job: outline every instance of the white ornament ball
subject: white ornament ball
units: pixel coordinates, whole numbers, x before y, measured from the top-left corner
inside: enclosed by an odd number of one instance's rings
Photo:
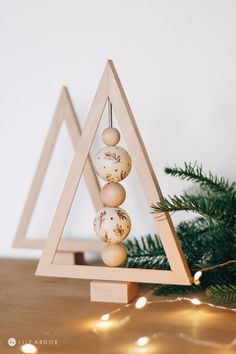
[[[127,237],[130,231],[131,227],[131,222],[129,216],[126,211],[120,208],[113,208],[107,207],[102,209],[98,212],[94,221],[94,229],[97,236],[103,241],[107,243],[119,243]]]
[[[119,146],[108,146],[101,149],[96,155],[94,163],[95,170],[98,175],[103,179],[109,182],[114,182],[112,183],[118,182],[122,180],[127,177],[131,169],[131,165],[132,165],[130,156],[126,150]]]
[[[106,129],[105,129],[102,134],[102,139],[104,143],[105,144],[109,146],[113,146],[118,144],[120,140],[120,135],[119,131],[116,128],[110,127]]]
[[[112,267],[116,267],[122,265],[125,261],[127,257],[127,252],[125,247],[121,244],[107,244],[103,249],[101,254],[103,262],[107,265]]]
[[[116,207],[120,205],[124,202],[126,196],[126,192],[124,188],[121,184],[117,183],[106,183],[108,184],[104,185],[101,191],[101,199],[104,204],[105,205],[111,207]]]

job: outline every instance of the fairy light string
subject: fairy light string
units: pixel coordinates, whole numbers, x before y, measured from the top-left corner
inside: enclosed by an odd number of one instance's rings
[[[172,303],[186,301],[191,303],[195,308],[201,306],[206,306],[217,309],[225,311],[236,312],[236,308],[234,308],[216,305],[207,302],[201,301],[197,298],[182,297],[178,297],[171,299],[152,300],[148,300],[148,297],[151,292],[150,290],[146,295],[138,298],[136,302],[127,304],[123,306],[119,307],[112,311],[101,316],[99,321],[96,326],[93,330],[96,334],[101,334],[101,332],[106,331],[110,329],[116,329],[122,326],[127,323],[130,319],[132,312],[128,315],[119,320],[114,321],[114,315],[120,312],[126,308],[130,308],[134,311],[140,311],[146,306],[157,303]],[[210,347],[212,348],[227,349],[233,348],[236,344],[236,337],[231,342],[227,344],[223,344],[216,342],[197,339],[188,335],[184,333],[177,333],[178,337],[194,345]],[[153,333],[147,336],[138,337],[134,344],[136,348],[148,348],[148,346],[151,342],[164,335],[164,333],[157,332],[159,333]],[[98,330],[102,328],[102,331]]]
[[[110,318],[110,316],[116,313],[121,311],[123,309],[129,307],[133,307],[137,309],[141,309],[148,304],[157,303],[169,303],[183,301],[188,301],[192,303],[192,304],[196,306],[201,305],[205,305],[214,308],[236,312],[236,309],[234,308],[227,307],[213,304],[208,302],[203,302],[198,299],[199,298],[178,297],[173,299],[157,300],[148,300],[148,297],[152,294],[152,290],[150,290],[143,296],[137,299],[138,300],[134,303],[129,303],[110,312],[106,314],[101,316],[101,320],[105,320]],[[236,260],[232,260],[212,266],[203,268],[197,271],[194,275],[194,282],[196,285],[200,284],[200,278],[202,277],[203,273],[213,269],[236,263]]]
[[[229,261],[222,263],[207,267],[200,269],[196,272],[195,271],[194,278],[193,277],[195,286],[196,285],[200,285],[200,278],[202,277],[203,273],[211,270],[227,266],[231,264],[236,264],[236,260],[229,260]]]
[[[203,301],[197,298],[182,297],[178,297],[171,299],[164,299],[150,300],[149,297],[152,293],[152,289],[143,296],[139,297],[136,301],[117,308],[108,313],[102,315],[94,330],[95,333],[102,333],[96,329],[98,328],[106,330],[118,328],[123,325],[127,323],[130,319],[132,315],[133,311],[140,311],[146,306],[151,304],[172,303],[185,301],[191,303],[195,307],[206,306],[212,308],[230,312],[236,312],[236,308],[233,308],[219,305],[215,305],[211,303]],[[223,349],[228,349],[232,348],[236,346],[236,338],[233,339],[233,341],[227,344],[223,344],[216,342],[208,341],[194,338],[184,333],[177,333],[178,337],[194,345]],[[149,343],[163,335],[163,333],[154,333],[150,335],[137,338],[134,344],[137,348],[148,348]],[[200,284],[200,278],[202,277],[203,273],[216,268],[225,266],[236,263],[236,260],[231,260],[214,266],[202,268],[195,273],[193,280],[196,285]],[[129,308],[132,310],[128,315],[121,319],[116,321],[113,324],[114,315],[127,308]],[[109,325],[104,324],[107,322]]]
[[[196,339],[183,333],[178,333],[178,336],[182,339],[193,344],[208,347],[219,349],[230,349],[236,346],[236,338],[233,339],[232,342],[226,344],[222,344],[217,342],[202,340]]]

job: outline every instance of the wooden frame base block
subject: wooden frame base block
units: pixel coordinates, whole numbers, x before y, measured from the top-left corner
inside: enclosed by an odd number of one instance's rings
[[[82,252],[69,252],[57,251],[54,257],[53,263],[56,264],[61,264],[72,265],[76,264],[78,265],[82,265],[85,263],[84,260],[84,253]]]
[[[131,282],[119,282],[113,281],[115,282],[101,281],[90,281],[90,300],[94,302],[101,302],[124,303],[128,303],[138,296],[138,284]]]

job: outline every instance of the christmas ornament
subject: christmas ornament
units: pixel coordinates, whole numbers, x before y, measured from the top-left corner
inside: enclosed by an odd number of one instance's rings
[[[131,169],[131,159],[127,151],[123,148],[119,146],[114,146],[120,141],[120,134],[118,130],[112,127],[112,106],[108,98],[109,128],[105,129],[102,134],[102,140],[107,146],[101,149],[96,155],[94,163],[94,167],[96,172],[100,177],[109,182],[101,189],[101,198],[106,207],[98,212],[94,221],[94,230],[98,237],[103,241],[109,244],[102,252],[102,258],[105,264],[109,266],[118,266],[124,263],[127,256],[127,253],[124,246],[118,244],[128,236],[131,228],[131,222],[129,216],[126,211],[118,207],[125,200],[126,194],[125,190],[121,184],[117,183],[127,177]]]
[[[134,117],[118,75],[111,60],[108,61],[101,79],[86,122],[81,139],[79,140],[74,158],[61,196],[56,210],[45,246],[36,271],[36,275],[90,279],[90,295],[92,301],[129,302],[137,295],[138,290],[137,283],[148,283],[188,285],[192,284],[192,277],[190,272],[170,216],[167,212],[164,217],[158,218],[151,214],[156,230],[160,237],[169,265],[168,269],[147,269],[148,265],[144,269],[136,268],[109,268],[105,266],[89,265],[67,265],[54,263],[54,256],[60,244],[65,226],[71,211],[72,206],[90,150],[103,114],[107,99],[111,101],[115,108],[117,119],[122,129],[124,139],[128,147],[148,206],[153,204],[162,199],[162,194]],[[85,245],[91,240],[83,240]],[[99,249],[94,247],[93,252]]]
[[[123,209],[119,208],[114,208],[106,207],[98,212],[94,221],[94,229],[98,237],[103,241],[107,243],[119,243],[127,237],[130,231],[131,226],[131,222],[129,217],[127,213]]]
[[[95,158],[94,163],[95,170],[99,177],[107,181],[115,183],[120,181],[127,177],[131,169],[131,158],[126,150],[119,146],[108,146],[101,149],[97,154]]]

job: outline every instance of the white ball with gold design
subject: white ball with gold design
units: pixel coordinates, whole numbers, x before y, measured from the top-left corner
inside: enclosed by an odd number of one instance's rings
[[[96,155],[94,163],[95,170],[98,175],[103,179],[109,182],[115,183],[120,181],[127,177],[131,169],[131,165],[132,165],[130,156],[126,150],[119,146],[106,146],[99,151]]]
[[[126,211],[121,208],[113,208],[105,207],[98,212],[94,221],[94,229],[98,237],[103,241],[107,243],[119,243],[127,237],[130,231],[131,227],[131,222],[129,216]]]

